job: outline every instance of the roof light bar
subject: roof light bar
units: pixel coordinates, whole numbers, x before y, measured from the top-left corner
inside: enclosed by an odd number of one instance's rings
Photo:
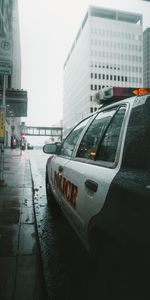
[[[106,102],[123,100],[123,99],[131,97],[135,95],[145,95],[149,93],[150,93],[150,88],[140,88],[140,89],[128,87],[109,87],[107,88],[106,88],[99,90],[99,92],[94,95],[94,101],[95,101],[99,104],[103,104]]]

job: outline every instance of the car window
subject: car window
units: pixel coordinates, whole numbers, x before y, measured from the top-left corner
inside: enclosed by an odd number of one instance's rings
[[[101,143],[98,149],[96,159],[99,160],[111,162],[114,162],[116,154],[118,143],[120,132],[122,125],[124,116],[126,109],[125,107],[121,107],[116,113],[113,118],[108,127],[104,135]]]
[[[78,149],[77,156],[77,157],[81,157],[91,159],[95,159],[98,146],[103,134],[109,123],[111,119],[115,113],[116,112],[116,108],[114,108],[109,110],[101,112],[100,112],[89,127],[84,136],[82,140]]]
[[[62,146],[60,151],[60,155],[67,156],[71,156],[77,142],[78,138],[79,138],[82,131],[85,127],[87,123],[91,117],[89,117],[79,123],[70,133],[65,140]]]
[[[107,161],[111,162],[114,161],[118,142],[119,135],[121,127],[123,121],[123,117],[125,112],[125,107],[115,107],[108,110],[99,113],[99,115],[97,116],[89,127],[84,136],[81,142],[77,152],[77,157],[80,157],[85,158],[91,160],[100,160]]]

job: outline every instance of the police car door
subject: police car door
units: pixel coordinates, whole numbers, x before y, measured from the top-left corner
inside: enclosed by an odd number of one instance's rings
[[[87,244],[87,229],[90,219],[100,211],[104,204],[108,190],[113,179],[120,167],[120,163],[119,162],[121,155],[123,143],[125,136],[126,119],[128,114],[128,104],[123,104],[121,105],[113,106],[100,112],[92,122],[88,128],[79,144],[74,158],[69,161],[65,167],[64,174],[65,178],[69,181],[72,186],[72,191],[70,194],[70,199],[66,205],[67,213],[74,228],[85,244]]]
[[[49,172],[50,176],[50,180],[52,189],[58,202],[62,209],[64,209],[64,203],[69,201],[71,205],[72,205],[71,201],[72,197],[70,197],[70,193],[75,195],[75,191],[76,187],[70,182],[69,177],[66,171],[66,167],[69,162],[72,158],[72,155],[77,142],[82,132],[85,128],[88,122],[91,118],[90,116],[83,121],[78,124],[70,133],[64,141],[60,149],[60,153],[52,158],[52,159],[49,166],[50,168]]]

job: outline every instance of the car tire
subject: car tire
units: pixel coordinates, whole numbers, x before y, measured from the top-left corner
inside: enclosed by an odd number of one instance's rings
[[[51,190],[49,181],[48,176],[47,170],[46,172],[46,179],[45,180],[46,188],[47,202],[48,206],[54,206],[55,205],[56,207],[56,202],[54,198]]]
[[[99,294],[99,290],[100,292],[100,297],[105,300],[106,299],[107,287],[107,269],[105,261],[106,261],[105,244],[101,238],[101,242],[99,239],[99,236],[103,237],[102,236],[102,234],[98,231],[94,232],[96,231],[92,232],[92,236],[90,239],[90,249],[91,259],[92,271],[93,285],[93,289],[96,295]]]
[[[110,237],[103,236],[102,242],[97,242],[97,248],[95,260],[95,290],[100,288],[101,292],[102,299],[113,299],[118,300],[122,299],[123,300],[130,299],[132,284],[130,276],[130,270],[128,257],[121,246],[117,244],[115,240]],[[100,286],[101,283],[101,287]]]

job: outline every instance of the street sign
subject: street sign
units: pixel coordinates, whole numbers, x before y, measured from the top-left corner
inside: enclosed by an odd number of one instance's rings
[[[0,74],[9,75],[13,74],[12,73],[12,63],[9,61],[4,60],[0,60]]]
[[[0,143],[4,143],[5,131],[5,107],[1,106],[0,109]]]
[[[9,75],[13,74],[12,73],[12,40],[9,38],[4,38],[0,37],[0,74]]]
[[[0,74],[7,75],[11,75],[12,73],[12,67],[13,55],[13,35],[12,37],[13,31],[13,17],[14,1],[12,0],[7,0],[3,1],[0,1]]]

